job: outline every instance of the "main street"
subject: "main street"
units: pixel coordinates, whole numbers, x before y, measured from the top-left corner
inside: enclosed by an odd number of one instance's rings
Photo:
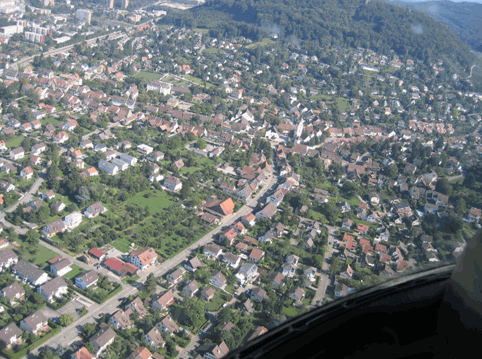
[[[216,235],[220,233],[223,228],[231,226],[237,221],[246,215],[252,212],[254,208],[256,208],[258,201],[268,190],[273,190],[277,183],[278,177],[273,174],[269,179],[267,184],[250,200],[236,213],[229,217],[222,220],[218,226],[207,234],[172,258],[160,264],[152,271],[148,273],[143,273],[140,280],[144,281],[148,274],[152,273],[157,277],[161,276],[168,272],[168,271],[188,258],[192,251],[201,246],[203,246],[212,241]]]

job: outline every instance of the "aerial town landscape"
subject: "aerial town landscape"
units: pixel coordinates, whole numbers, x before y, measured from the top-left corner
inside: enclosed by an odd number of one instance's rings
[[[411,57],[333,45],[311,54],[295,43],[282,43],[274,31],[258,42],[242,36],[215,38],[206,29],[175,26],[163,23],[166,7],[185,10],[203,1],[158,2],[83,3],[9,0],[0,2],[0,152],[0,356],[12,359],[26,357],[87,359],[98,358],[160,359],[189,358],[217,359],[289,319],[364,288],[425,268],[455,261],[481,224],[482,188],[481,154],[482,92],[473,91],[470,75],[462,79],[440,58],[428,65]]]

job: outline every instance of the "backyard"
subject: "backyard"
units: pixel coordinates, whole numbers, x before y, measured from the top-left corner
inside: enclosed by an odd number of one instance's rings
[[[156,73],[141,71],[140,71],[133,76],[136,78],[144,78],[149,81],[154,80],[158,80],[161,76],[160,74]]]

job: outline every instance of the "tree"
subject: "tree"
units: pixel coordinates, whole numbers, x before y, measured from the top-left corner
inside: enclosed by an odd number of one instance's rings
[[[455,205],[456,213],[460,215],[464,215],[467,209],[466,202],[463,198],[459,198],[456,202]]]
[[[344,193],[346,196],[351,197],[357,194],[358,188],[358,187],[354,182],[348,181],[344,183],[342,189]]]
[[[38,358],[41,359],[54,359],[54,354],[50,348],[48,347],[44,347],[40,353],[38,354]]]
[[[87,350],[92,354],[94,354],[96,351],[94,345],[90,342],[88,342],[84,345]]]
[[[154,293],[156,289],[157,283],[153,273],[150,273],[147,278],[144,284],[147,292],[150,293]]]
[[[69,325],[73,322],[73,317],[67,314],[64,314],[59,317],[59,323],[64,327],[68,326]]]
[[[202,302],[196,298],[187,298],[185,301],[184,313],[185,315],[185,324],[192,327],[197,327],[203,322],[204,318],[204,306]]]
[[[475,175],[471,172],[470,172],[465,179],[464,178],[463,184],[465,187],[472,188],[474,185],[476,181]]]
[[[202,150],[206,148],[207,145],[205,140],[201,139],[200,138],[197,142],[197,147]]]
[[[75,195],[76,200],[80,203],[86,202],[90,200],[90,193],[87,187],[83,186],[79,188],[78,194]]]
[[[86,340],[92,336],[96,333],[97,329],[96,325],[92,323],[87,323],[83,326],[82,330],[82,334],[84,338]]]
[[[449,181],[447,178],[443,178],[439,180],[438,179],[436,186],[436,190],[441,193],[446,195],[450,195],[452,190],[452,186],[451,186]]]
[[[286,321],[287,319],[285,315],[281,314],[274,314],[274,312],[269,321],[266,325],[266,326],[268,329],[272,329],[280,325]]]

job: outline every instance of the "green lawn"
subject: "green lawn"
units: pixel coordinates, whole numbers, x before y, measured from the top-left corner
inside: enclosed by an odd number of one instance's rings
[[[216,54],[221,50],[214,48],[209,48],[207,49],[206,49],[203,51],[209,54]]]
[[[65,278],[69,278],[72,279],[76,277],[78,275],[82,273],[83,273],[83,269],[77,265],[76,264],[72,264],[71,266],[72,270],[61,277]]]
[[[270,44],[274,44],[276,42],[268,38],[263,38],[262,41],[255,43],[249,44],[251,45],[246,46],[246,48],[251,49],[260,46],[266,46]]]
[[[14,147],[19,147],[21,143],[25,137],[21,135],[17,136],[16,136],[6,142],[6,146],[9,148]]]
[[[345,110],[349,108],[349,105],[347,100],[339,97],[337,105],[339,110]]]
[[[46,117],[40,120],[41,124],[44,126],[50,123],[51,124],[55,126],[57,126],[61,124],[63,122],[55,118],[50,116],[46,116]]]
[[[141,71],[140,71],[133,76],[136,78],[144,78],[150,81],[151,80],[158,80],[161,76],[160,74],[156,73]]]
[[[211,301],[205,303],[205,308],[210,311],[213,312],[219,311],[224,303],[225,303],[223,299],[222,298],[215,295],[211,300]]]
[[[128,253],[130,250],[130,243],[127,239],[124,238],[118,239],[110,244],[118,250],[124,253]]]
[[[35,261],[33,262],[37,265],[43,264],[44,263],[56,256],[57,256],[57,254],[51,250],[46,248],[46,247],[40,245],[38,251],[35,256]]]
[[[225,288],[226,291],[230,293],[234,293],[235,289],[235,286],[233,285],[227,285]]]
[[[195,28],[194,30],[195,32],[199,32],[204,34],[208,34],[209,32],[209,30],[207,29]]]
[[[299,310],[293,306],[287,307],[284,306],[282,309],[282,314],[287,315],[285,316],[289,318],[297,316],[299,314]]]
[[[154,214],[159,212],[173,204],[173,203],[169,198],[168,194],[165,192],[152,191],[148,190],[149,191],[144,191],[139,193],[135,196],[131,198],[127,201],[128,203],[137,204],[141,206],[149,206],[149,214]],[[150,196],[147,198],[143,197],[147,194]]]
[[[136,281],[140,278],[137,274],[136,276],[132,277],[126,277],[122,279],[123,282],[127,284],[130,284]]]

